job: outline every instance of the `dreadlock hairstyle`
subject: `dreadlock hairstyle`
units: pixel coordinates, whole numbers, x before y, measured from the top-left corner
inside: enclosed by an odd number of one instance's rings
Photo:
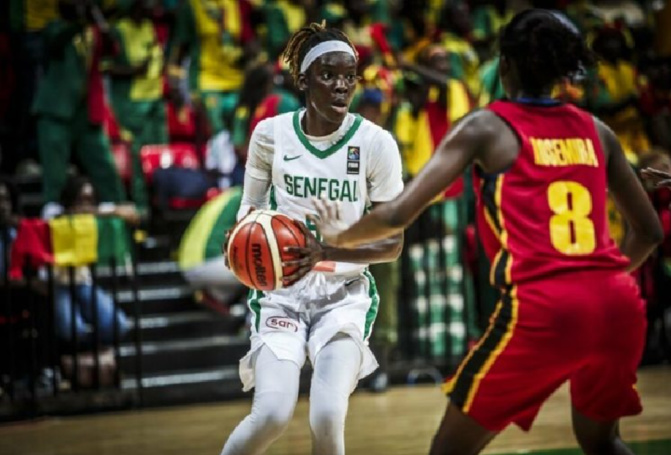
[[[579,31],[569,20],[557,13],[543,9],[528,9],[516,15],[502,31],[499,40],[501,56],[509,60],[516,67],[523,89],[532,95],[539,95],[548,90],[557,82],[565,77],[572,79],[584,73],[585,69],[594,64],[595,58]]]
[[[358,54],[355,47],[345,33],[338,29],[332,28],[326,28],[326,24],[323,20],[321,24],[313,23],[296,31],[292,36],[287,44],[285,49],[282,54],[282,58],[289,66],[294,83],[297,83],[300,70],[301,62],[310,49],[322,42],[334,40],[342,41],[348,44],[352,49],[358,59]]]

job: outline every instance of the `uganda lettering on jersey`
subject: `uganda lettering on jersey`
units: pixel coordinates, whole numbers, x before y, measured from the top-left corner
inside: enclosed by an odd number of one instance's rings
[[[307,198],[325,196],[331,201],[352,202],[359,202],[359,192],[357,180],[326,178],[320,177],[321,178],[284,174],[284,181],[287,193],[293,197]]]
[[[594,167],[598,167],[598,162],[592,140],[588,138],[570,138],[560,139],[538,138],[531,137],[530,142],[533,148],[535,165],[544,166],[559,167],[563,166],[584,165]]]

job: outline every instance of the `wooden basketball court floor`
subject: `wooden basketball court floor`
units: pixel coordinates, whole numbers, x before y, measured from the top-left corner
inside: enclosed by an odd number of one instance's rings
[[[222,403],[61,418],[51,418],[0,426],[0,455],[218,455],[225,439],[235,426],[248,412],[251,400]],[[430,440],[443,413],[446,401],[437,385],[395,387],[386,393],[377,395],[360,390],[352,396],[346,430],[346,445],[348,455],[418,455],[427,453]],[[622,420],[621,430],[623,437],[639,455],[671,455],[671,366],[641,369],[639,373],[639,387],[645,408],[642,415]],[[573,455],[578,453],[571,431],[570,422],[568,388],[564,386],[546,403],[529,434],[509,427],[486,449],[485,454],[532,454]],[[303,396],[300,400],[290,427],[269,451],[269,455],[297,455],[310,453],[310,435],[308,427],[308,400]]]

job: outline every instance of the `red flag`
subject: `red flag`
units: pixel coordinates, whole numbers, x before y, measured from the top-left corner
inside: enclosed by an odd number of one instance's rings
[[[36,268],[46,264],[53,263],[53,257],[50,230],[48,223],[40,219],[22,219],[17,230],[17,235],[13,243],[11,250],[9,275],[11,279],[18,280],[23,278],[23,268],[28,259],[32,267]]]

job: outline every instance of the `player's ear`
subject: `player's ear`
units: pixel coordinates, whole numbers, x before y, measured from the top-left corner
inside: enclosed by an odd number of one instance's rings
[[[298,75],[298,80],[297,78],[296,86],[298,90],[303,92],[307,91],[308,86],[307,81],[307,75],[303,73],[302,73]]]

